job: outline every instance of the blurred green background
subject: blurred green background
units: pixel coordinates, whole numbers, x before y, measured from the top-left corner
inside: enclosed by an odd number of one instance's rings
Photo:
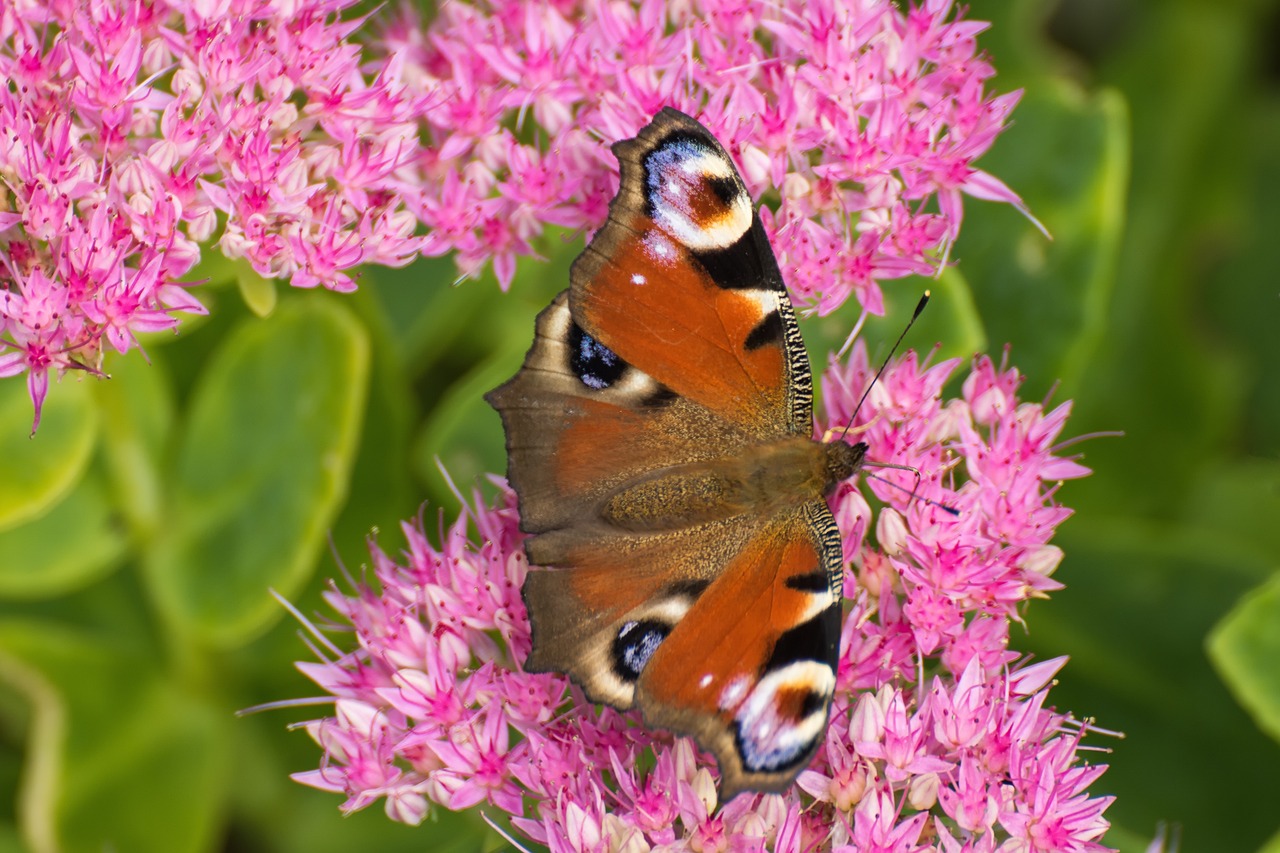
[[[390,823],[377,808],[343,819],[338,797],[295,785],[286,774],[316,767],[318,748],[286,724],[323,712],[305,707],[235,718],[237,708],[318,693],[291,665],[308,654],[268,586],[314,612],[326,578],[361,566],[371,528],[387,551],[399,550],[398,520],[458,508],[437,469],[437,457],[466,491],[483,470],[504,470],[500,425],[479,395],[512,373],[530,340],[533,315],[564,282],[581,236],[548,239],[545,262],[522,261],[513,293],[500,297],[491,278],[455,286],[451,262],[422,262],[402,271],[369,270],[354,297],[273,288],[212,257],[203,270],[212,318],[147,342],[150,366],[136,352],[108,364],[112,382],[64,381],[52,390],[40,434],[28,440],[30,409],[21,381],[0,382],[0,851],[195,851],[484,850],[502,847],[475,815],[445,815],[417,830]],[[1064,3],[973,0],[969,17],[994,22],[981,39],[999,69],[996,89],[1026,88],[1012,127],[979,164],[1012,185],[1055,236],[1049,243],[1012,209],[970,201],[954,270],[932,284],[940,297],[910,341],[960,355],[1011,344],[1011,360],[1028,376],[1023,398],[1075,399],[1069,435],[1124,430],[1125,438],[1094,438],[1078,446],[1095,473],[1060,493],[1077,514],[1061,530],[1063,592],[1030,608],[1020,647],[1044,657],[1070,653],[1054,702],[1126,737],[1089,739],[1111,767],[1094,792],[1114,794],[1112,846],[1140,851],[1162,825],[1188,851],[1279,851],[1280,753],[1280,399],[1273,370],[1280,359],[1280,202],[1280,4],[1274,0],[1071,0]],[[868,331],[874,341],[896,330],[923,282],[889,283],[890,317]],[[845,334],[853,307],[803,328],[815,354]],[[275,304],[266,320],[247,309]]]

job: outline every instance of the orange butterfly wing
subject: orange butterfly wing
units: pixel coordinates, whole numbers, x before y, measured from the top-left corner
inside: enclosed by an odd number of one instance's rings
[[[675,393],[758,435],[811,433],[812,388],[808,360],[779,269],[747,190],[723,147],[700,124],[675,110],[665,109],[635,138],[613,146],[621,166],[621,187],[611,204],[609,220],[576,261],[571,272],[571,311],[584,330],[624,361],[661,382]]]
[[[761,529],[653,650],[639,676],[636,697],[648,724],[691,735],[717,756],[722,776],[721,795],[725,801],[743,790],[782,791],[809,762],[825,737],[830,703],[835,690],[841,622],[840,574],[843,562],[839,532],[824,501],[804,505]]]

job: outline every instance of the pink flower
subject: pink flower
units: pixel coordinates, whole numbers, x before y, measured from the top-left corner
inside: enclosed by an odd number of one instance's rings
[[[0,176],[9,196],[0,223],[0,376],[27,373],[37,426],[50,373],[80,368],[99,374],[106,345],[122,353],[137,346],[136,333],[178,328],[178,314],[205,312],[183,279],[201,257],[201,244],[212,240],[229,257],[245,257],[261,275],[291,278],[298,286],[355,287],[348,270],[361,263],[404,264],[421,248],[408,201],[420,182],[411,169],[419,154],[416,117],[423,105],[407,96],[389,57],[371,75],[361,68],[361,50],[347,39],[361,22],[337,19],[348,0],[315,0],[229,12],[198,3],[92,3],[16,4],[1,17],[0,74],[12,84],[0,90]]]
[[[0,373],[28,373],[37,420],[49,370],[100,369],[104,341],[121,352],[136,346],[135,332],[177,327],[176,314],[204,311],[183,281],[207,245],[297,286],[354,290],[353,268],[365,264],[403,265],[421,253],[453,255],[462,274],[475,276],[491,265],[503,289],[513,281],[518,257],[536,254],[546,227],[597,228],[616,187],[617,167],[602,142],[631,136],[665,105],[700,115],[736,156],[754,196],[779,199],[761,215],[801,306],[829,314],[853,294],[866,312],[883,313],[880,282],[940,268],[960,228],[964,195],[1023,206],[1011,189],[973,165],[999,135],[1019,95],[987,92],[993,70],[974,41],[985,24],[965,20],[943,1],[901,11],[888,2],[815,1],[803,13],[763,0],[703,0],[692,7],[649,0],[629,4],[445,3],[425,28],[407,3],[378,24],[379,36],[366,50],[352,40],[365,18],[340,19],[352,0],[313,0],[251,8],[225,3],[116,4],[95,0],[86,4],[18,4],[4,21],[0,74],[13,82],[0,96],[0,175],[14,197],[0,217],[0,291],[18,292],[34,280],[33,299],[67,304],[52,327],[38,331],[6,313],[0,326]]]
[[[807,4],[802,14],[774,3],[704,1],[689,7],[644,0],[629,4],[449,3],[426,30],[406,6],[383,33],[408,91],[417,96],[430,142],[425,156],[437,181],[420,198],[419,216],[431,227],[431,252],[456,251],[462,271],[472,275],[490,260],[503,287],[511,283],[514,256],[533,252],[533,241],[547,225],[597,227],[616,184],[616,166],[599,142],[633,136],[662,106],[674,106],[700,116],[736,156],[753,195],[781,198],[763,217],[783,268],[795,270],[789,286],[806,306],[829,314],[853,293],[866,311],[884,312],[878,281],[936,270],[959,230],[964,195],[1022,204],[1004,184],[971,165],[997,137],[1019,95],[989,95],[984,84],[995,72],[977,49],[974,36],[987,25],[954,17],[951,2],[932,2],[904,12],[885,2],[854,4],[833,0]],[[515,143],[505,128],[512,122],[520,129],[537,124],[536,147]]]
[[[514,829],[553,850],[664,849],[722,850],[993,851],[1002,844],[1025,850],[1099,850],[1109,799],[1088,793],[1105,768],[1081,763],[1078,750],[1087,727],[1048,707],[1048,689],[1065,661],[1021,662],[1006,648],[1008,623],[1020,616],[1017,604],[1050,591],[1044,582],[1058,558],[1048,540],[1067,513],[1057,502],[1058,477],[1086,472],[1051,444],[1062,428],[1065,406],[1050,412],[1017,401],[1018,373],[979,357],[961,399],[943,400],[942,388],[959,362],[932,364],[909,353],[891,364],[852,425],[874,460],[907,459],[922,469],[918,495],[959,509],[955,516],[876,479],[868,483],[883,506],[873,525],[862,482],[847,482],[832,501],[855,517],[847,541],[846,610],[836,696],[824,749],[785,795],[745,795],[720,803],[714,762],[690,741],[643,728],[636,714],[596,708],[562,677],[521,672],[530,637],[520,589],[527,569],[510,492],[489,508],[476,499],[431,541],[418,525],[403,525],[407,548],[396,558],[371,543],[373,581],[327,598],[355,633],[352,652],[335,649],[316,631],[329,658],[299,666],[336,702],[335,713],[306,726],[326,754],[321,769],[298,775],[300,781],[347,795],[343,809],[361,808],[381,798],[394,819],[416,822],[435,808],[466,808],[484,802],[511,815]],[[833,362],[821,381],[833,422],[847,420],[871,375],[860,343],[846,362]],[[1001,405],[975,406],[972,397],[1000,388]],[[1013,524],[1013,505],[1044,520],[1041,524]],[[957,618],[938,622],[937,608]]]

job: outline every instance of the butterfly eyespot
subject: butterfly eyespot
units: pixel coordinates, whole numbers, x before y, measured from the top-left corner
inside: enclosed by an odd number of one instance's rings
[[[771,672],[761,679],[743,703],[736,716],[735,743],[744,767],[753,772],[774,772],[791,767],[807,759],[825,733],[828,705],[835,686],[834,671],[825,664],[810,661],[796,663]]]
[[[577,324],[573,323],[570,328],[568,338],[569,366],[574,375],[587,387],[597,390],[602,390],[610,387],[620,380],[629,366],[611,350],[583,331]]]
[[[644,161],[646,200],[653,220],[680,243],[696,252],[723,249],[733,245],[751,228],[754,213],[751,201],[732,163],[724,153],[689,135],[675,134],[665,140],[647,155]]]
[[[620,629],[613,645],[614,670],[618,677],[627,682],[635,682],[640,676],[646,664],[670,631],[670,626],[657,620],[627,621]]]

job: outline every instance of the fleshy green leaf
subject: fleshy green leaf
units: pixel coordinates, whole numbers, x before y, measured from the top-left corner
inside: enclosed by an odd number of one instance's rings
[[[170,517],[147,561],[148,577],[165,618],[185,633],[221,645],[238,644],[277,617],[280,611],[266,591],[273,587],[288,596],[298,589],[313,569],[333,519],[346,494],[366,397],[370,349],[363,329],[337,300],[313,298],[286,301],[271,318],[245,321],[225,342],[200,380],[169,484]]]
[[[265,278],[256,272],[247,261],[236,261],[236,282],[244,302],[254,314],[260,317],[267,317],[274,311],[278,301],[278,285],[275,280]]]
[[[169,378],[162,362],[147,363],[134,353],[110,362],[112,380],[94,384],[94,398],[101,416],[103,435],[102,449],[116,497],[115,504],[139,536],[149,538],[160,521],[163,511],[161,471],[174,420],[174,406]]]
[[[24,844],[16,826],[6,823],[0,822],[0,853],[30,853],[30,849]]]
[[[492,336],[491,313],[506,301],[498,291],[496,282],[489,279],[463,281],[455,286],[450,286],[459,274],[452,258],[421,257],[404,268],[371,268],[361,280],[371,283],[371,287],[362,287],[356,298],[368,298],[376,304],[378,334],[381,341],[388,344],[403,364],[416,366],[439,359],[451,361],[459,347],[467,350],[466,355],[487,351]],[[485,334],[476,334],[482,328]]]
[[[1025,95],[1016,112],[1017,120],[978,165],[999,175],[1024,201],[1053,237],[1050,241],[1012,207],[966,199],[966,220],[952,257],[970,282],[993,347],[1013,343],[1013,358],[1023,373],[1044,389],[1060,378],[1070,396],[1108,323],[1108,312],[1123,225],[1130,153],[1128,114],[1122,97],[1110,89],[1087,95],[1068,83],[1045,81]]]
[[[1280,572],[1272,579],[1243,596],[1229,614],[1220,621],[1208,638],[1207,647],[1211,660],[1239,703],[1249,712],[1261,729],[1280,742]]]
[[[1261,559],[1271,559],[1280,554],[1280,528],[1275,522],[1280,516],[1280,460],[1249,458],[1237,460],[1225,460],[1199,469],[1200,476],[1187,493],[1184,516],[1188,521],[1211,528],[1238,547],[1253,548]]]
[[[532,343],[535,317],[559,292],[569,286],[569,266],[583,247],[581,240],[561,242],[554,236],[547,241],[557,249],[547,260],[522,259],[518,266],[521,276],[521,288],[503,297],[493,292],[497,286],[486,281],[471,281],[432,302],[436,316],[432,324],[439,329],[433,355],[438,362],[427,361],[422,367],[428,373],[419,381],[432,385],[433,399],[414,441],[413,468],[432,498],[445,499],[435,460],[443,460],[455,482],[464,488],[485,472],[506,473],[501,424],[496,412],[483,400],[483,394],[515,375]],[[454,318],[457,309],[466,317],[480,304],[485,305],[482,335],[459,334],[467,330],[441,327],[442,318]],[[485,357],[461,373],[451,368],[458,346],[473,347],[482,340]]]
[[[127,540],[116,518],[100,476],[91,473],[79,482],[71,494],[38,519],[0,532],[0,598],[49,598],[86,586],[116,566],[126,553]]]
[[[71,375],[58,382],[51,382],[38,433],[31,435],[33,412],[25,382],[19,378],[0,381],[0,530],[40,517],[65,496],[83,475],[95,443],[98,421],[86,387],[80,376]]]
[[[429,484],[441,482],[436,460],[443,462],[455,483],[463,487],[479,479],[487,472],[505,474],[506,468],[502,427],[498,414],[483,400],[483,395],[507,380],[515,373],[511,359],[500,357],[481,364],[448,389],[419,434],[414,449],[415,469],[423,481]],[[527,346],[519,350],[522,357]]]
[[[225,721],[166,682],[150,662],[109,639],[48,622],[10,620],[0,627],[0,680],[30,705],[25,743],[28,771],[21,784],[19,823],[24,839],[33,851],[99,851],[106,849],[164,853],[208,850],[217,833],[229,756],[223,746]]]

